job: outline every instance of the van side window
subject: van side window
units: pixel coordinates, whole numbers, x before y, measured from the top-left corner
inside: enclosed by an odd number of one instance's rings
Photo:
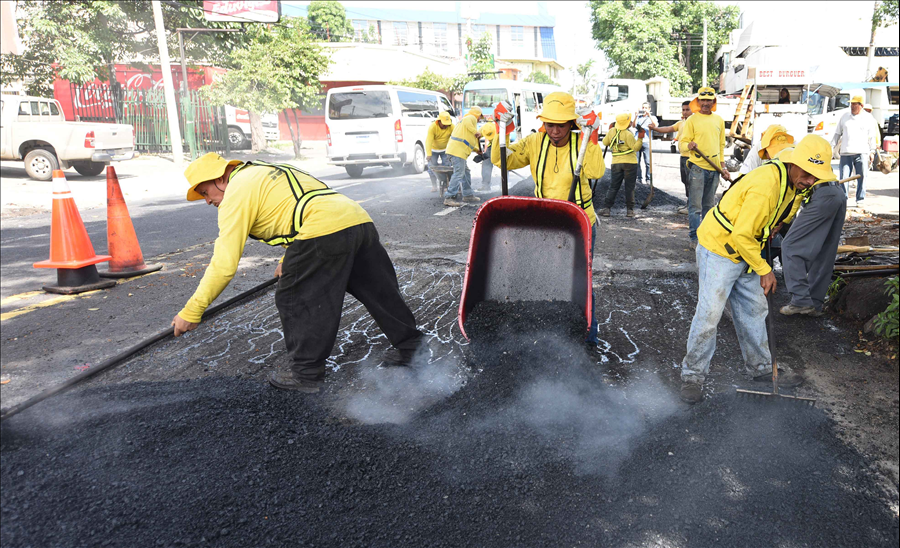
[[[49,116],[50,115],[50,111],[49,104],[46,102],[41,101],[39,105],[40,105],[40,109],[41,115],[45,116]]]
[[[22,102],[20,103],[19,104],[19,108],[18,115],[30,115],[29,106],[28,108],[29,103],[27,102]]]
[[[56,116],[60,114],[59,108],[58,108],[56,103],[52,101],[49,105],[51,115]]]
[[[397,91],[398,99],[401,105],[401,111],[403,115],[415,117],[437,117],[439,109],[438,96],[434,94],[419,93],[404,91]]]

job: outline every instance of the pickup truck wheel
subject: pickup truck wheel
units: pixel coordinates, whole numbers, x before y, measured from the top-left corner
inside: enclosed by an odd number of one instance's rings
[[[102,162],[85,162],[81,163],[73,164],[74,169],[80,174],[84,176],[98,176],[105,170],[106,164]]]
[[[348,165],[344,167],[349,177],[354,178],[360,178],[363,172],[364,166],[358,165]]]
[[[231,149],[236,150],[244,149],[248,145],[248,140],[240,128],[228,126],[228,137]]]
[[[54,170],[60,169],[59,162],[55,154],[47,149],[40,148],[36,148],[27,153],[24,159],[25,169],[29,177],[36,180],[47,181],[52,179],[52,174]]]

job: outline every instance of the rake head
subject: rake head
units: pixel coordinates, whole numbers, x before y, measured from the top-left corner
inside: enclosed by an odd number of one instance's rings
[[[766,401],[782,403],[788,403],[794,405],[802,405],[815,407],[816,399],[781,394],[773,392],[765,392],[741,389],[737,389],[736,392],[739,397],[746,399],[761,401]]]

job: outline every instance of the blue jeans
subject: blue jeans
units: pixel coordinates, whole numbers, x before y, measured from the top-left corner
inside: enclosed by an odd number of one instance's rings
[[[748,271],[748,265],[743,260],[735,264],[731,260],[713,253],[699,244],[696,249],[699,287],[697,308],[692,321],[687,343],[687,352],[682,363],[682,381],[688,383],[702,383],[708,373],[710,363],[716,348],[717,326],[725,308],[726,301],[730,301],[733,319],[744,362],[744,372],[750,377],[771,373],[771,355],[769,351],[766,327],[767,301],[760,284],[760,276]]]
[[[432,182],[432,186],[437,186],[437,179],[435,174],[431,169],[431,165],[440,165],[445,166],[450,163],[448,155],[443,151],[439,152],[433,151],[428,166],[428,172]]]
[[[589,334],[585,342],[592,346],[596,346],[599,344],[598,331],[598,324],[595,297],[592,287],[591,289],[591,294],[592,314]],[[596,222],[591,229],[591,257],[593,262],[594,252],[594,245],[596,238]]]
[[[708,211],[714,207],[716,191],[719,183],[719,172],[706,170],[690,162],[688,202],[689,222],[689,235],[692,242],[697,242],[697,230]]]
[[[851,171],[855,171],[855,174],[860,175],[860,179],[856,181],[857,185],[856,190],[856,202],[865,200],[865,182],[868,169],[868,155],[857,154],[851,155],[841,155],[839,165],[840,175],[839,179],[845,179],[851,177]],[[848,196],[848,187],[849,183],[843,183],[844,196]]]
[[[637,181],[642,181],[645,179],[642,175],[641,164],[643,158],[644,172],[646,172],[646,179],[648,183],[651,181],[651,177],[649,163],[649,145],[645,140],[641,148],[637,153],[637,172],[636,177]]]
[[[454,156],[450,156],[451,164],[453,168],[453,173],[448,187],[447,196],[451,198],[455,197],[459,192],[461,186],[463,196],[473,196],[474,192],[471,186],[471,173],[467,165],[467,159]]]
[[[492,171],[494,166],[491,161],[491,146],[487,146],[486,150],[484,154],[485,158],[481,163],[481,169],[482,185],[484,188],[489,189],[491,185]]]

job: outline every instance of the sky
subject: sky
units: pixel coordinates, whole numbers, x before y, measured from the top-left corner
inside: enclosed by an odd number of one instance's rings
[[[784,32],[786,42],[811,42],[835,45],[868,45],[869,31],[874,1],[865,0],[849,1],[733,1],[715,0],[719,5],[737,5],[743,13],[745,27],[753,21]],[[571,72],[576,65],[595,59],[593,74],[597,77],[606,76],[607,63],[602,53],[596,49],[591,34],[590,8],[587,1],[553,1],[544,3],[548,13],[556,18],[555,36],[558,61],[566,68],[566,74],[560,75],[560,84],[567,88],[571,83]],[[538,14],[537,1],[481,1],[468,3],[483,12],[502,13],[511,9],[524,14]],[[451,1],[407,2],[409,1],[378,1],[378,7],[389,9],[403,9],[411,6],[418,10],[455,11],[457,2]],[[898,46],[899,35],[896,27],[880,30],[876,38],[876,45]],[[340,2],[351,12],[353,6],[372,6],[371,2],[349,0]],[[283,3],[307,5],[305,1],[291,1]]]

